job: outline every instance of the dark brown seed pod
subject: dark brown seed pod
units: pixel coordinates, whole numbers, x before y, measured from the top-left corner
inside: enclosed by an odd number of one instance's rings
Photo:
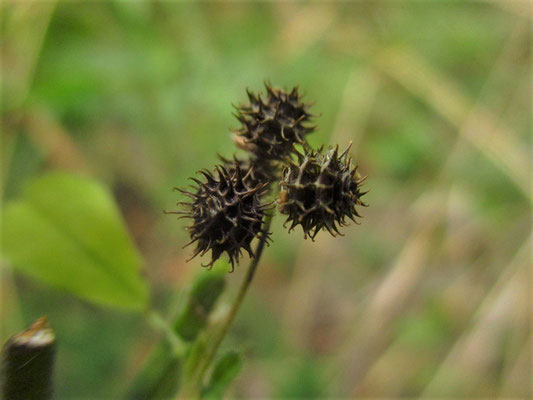
[[[297,153],[298,162],[290,162],[288,166],[284,168],[280,184],[281,192],[278,201],[280,213],[289,215],[285,224],[290,223],[289,232],[298,225],[302,226],[305,238],[309,236],[312,240],[321,229],[326,229],[334,236],[340,233],[336,224],[340,226],[346,225],[346,216],[358,224],[354,217],[360,217],[355,206],[367,206],[360,198],[367,192],[361,192],[361,185],[366,178],[359,175],[348,154],[351,144],[342,154],[338,155],[338,146],[325,152],[322,148],[317,151],[311,151],[305,154]]]
[[[189,202],[180,202],[176,204],[189,208],[184,211],[173,211],[167,213],[183,215],[179,218],[192,218],[192,223],[187,229],[190,234],[191,240],[184,247],[196,242],[196,248],[193,255],[189,260],[200,254],[202,256],[211,249],[211,261],[204,267],[211,267],[223,252],[227,253],[233,270],[236,261],[237,264],[244,248],[251,257],[255,257],[250,243],[262,230],[263,219],[268,205],[260,204],[259,193],[265,188],[266,184],[248,185],[249,177],[244,176],[238,164],[234,164],[233,172],[228,171],[224,166],[216,166],[216,175],[206,170],[198,171],[205,178],[204,182],[194,178],[190,178],[198,185],[193,187],[193,191],[175,188],[193,200]]]
[[[250,103],[236,107],[237,111],[236,117],[242,123],[242,127],[234,131],[236,144],[255,155],[258,159],[275,160],[285,160],[293,151],[293,144],[306,144],[306,135],[314,131],[315,127],[307,125],[313,116],[308,111],[311,105],[303,103],[297,87],[293,88],[290,92],[274,88],[269,84],[265,83],[267,94],[265,99],[247,90]]]
[[[235,174],[236,168],[239,168],[242,174],[244,183],[249,187],[255,187],[260,184],[267,184],[264,189],[259,193],[262,195],[268,193],[270,185],[276,178],[278,171],[278,166],[267,160],[263,160],[261,162],[253,156],[249,159],[240,159],[235,156],[231,160],[219,155],[219,159],[223,162],[223,165],[231,175]]]

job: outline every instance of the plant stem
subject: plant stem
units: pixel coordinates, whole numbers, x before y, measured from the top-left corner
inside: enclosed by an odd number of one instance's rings
[[[173,352],[176,356],[180,357],[184,356],[186,350],[186,346],[182,339],[176,334],[172,328],[164,318],[155,310],[149,309],[146,314],[147,320],[148,322],[154,330],[159,331],[163,333],[171,348]]]
[[[245,277],[240,286],[239,291],[223,324],[215,338],[213,344],[205,356],[203,364],[199,372],[198,377],[197,384],[201,385],[206,372],[213,360],[219,347],[226,335],[236,315],[242,304],[243,300],[252,281],[261,257],[263,250],[268,238],[268,233],[273,215],[273,213],[265,216],[265,226],[256,248],[255,256],[251,261],[248,267]]]
[[[11,400],[47,400],[52,398],[52,379],[55,355],[55,335],[46,318],[42,316],[26,330],[10,338],[3,347],[1,355],[1,388],[0,397]]]

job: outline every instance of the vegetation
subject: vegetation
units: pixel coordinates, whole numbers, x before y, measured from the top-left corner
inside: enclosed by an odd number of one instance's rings
[[[104,2],[75,4],[48,2],[2,4],[2,276],[1,342],[46,314],[57,337],[54,380],[56,398],[119,398],[149,395],[164,398],[173,389],[177,373],[194,374],[195,364],[177,361],[192,341],[202,354],[202,332],[221,326],[246,272],[244,258],[231,275],[224,255],[209,272],[199,266],[210,257],[185,262],[192,252],[180,248],[188,240],[184,225],[164,214],[177,200],[171,187],[184,187],[197,170],[220,163],[216,153],[229,158],[235,152],[230,130],[239,129],[231,105],[247,102],[243,89],[259,90],[265,79],[288,90],[298,84],[319,116],[317,131],[306,136],[311,148],[353,142],[351,152],[363,173],[370,177],[362,227],[343,228],[344,237],[333,238],[325,233],[304,241],[299,227],[289,234],[282,226],[284,218],[274,219],[271,229],[276,244],[266,248],[252,285],[221,347],[204,389],[204,397],[332,398],[337,397],[525,397],[530,393],[531,323],[528,270],[531,235],[531,199],[528,152],[531,145],[531,15],[526,2],[457,3],[451,2],[242,3]],[[191,312],[191,304],[200,305],[210,318]],[[202,294],[219,292],[221,298],[207,299]]]

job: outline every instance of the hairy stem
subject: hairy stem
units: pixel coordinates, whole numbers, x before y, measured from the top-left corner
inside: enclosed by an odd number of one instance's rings
[[[196,383],[201,388],[204,377],[214,358],[220,345],[225,337],[243,302],[243,300],[253,279],[263,251],[268,238],[268,233],[273,215],[273,213],[266,216],[264,229],[261,234],[255,252],[255,256],[251,261],[249,265],[245,276],[242,282],[237,295],[225,320],[224,320],[220,329],[216,335],[212,345],[208,350],[198,373]]]

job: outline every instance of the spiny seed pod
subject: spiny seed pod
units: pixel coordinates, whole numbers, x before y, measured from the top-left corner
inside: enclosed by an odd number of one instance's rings
[[[280,185],[282,190],[278,201],[280,213],[289,215],[285,224],[290,223],[289,231],[299,224],[302,226],[305,238],[309,236],[312,240],[320,230],[324,228],[334,236],[340,233],[336,224],[340,226],[346,225],[344,218],[348,217],[356,223],[355,217],[360,217],[355,206],[368,206],[360,200],[366,192],[361,192],[360,187],[366,177],[361,177],[357,172],[357,167],[352,166],[352,159],[348,155],[351,145],[339,156],[337,147],[330,149],[324,153],[322,148],[317,151],[311,151],[304,155],[297,153],[298,162],[290,162],[288,166],[284,168]]]
[[[223,165],[232,176],[238,167],[243,175],[243,180],[246,185],[253,188],[260,184],[267,184],[264,189],[260,193],[261,195],[267,193],[270,185],[276,178],[277,168],[273,163],[267,160],[263,160],[259,162],[258,158],[252,157],[248,160],[244,159],[240,159],[235,156],[231,160],[219,155],[219,159],[223,162]]]
[[[192,218],[192,224],[187,228],[192,240],[183,247],[197,242],[197,246],[192,257],[188,261],[199,254],[202,256],[211,249],[211,261],[204,267],[211,267],[223,252],[227,252],[233,271],[235,262],[239,261],[243,249],[247,251],[250,257],[255,257],[250,245],[254,237],[261,233],[263,220],[267,206],[260,203],[259,194],[264,188],[265,184],[259,184],[253,187],[247,185],[240,169],[236,163],[232,174],[223,166],[216,166],[216,176],[206,170],[198,171],[205,177],[205,182],[190,177],[198,186],[193,186],[195,192],[174,188],[192,199],[192,202],[179,202],[178,205],[187,206],[189,210],[168,212],[174,214],[183,214],[181,218]]]
[[[242,124],[241,128],[234,131],[236,144],[242,148],[249,151],[260,159],[277,160],[285,160],[293,151],[293,144],[305,144],[305,136],[313,131],[314,127],[305,125],[314,116],[308,112],[310,105],[302,102],[296,86],[289,92],[274,88],[265,82],[267,94],[266,99],[262,99],[260,94],[256,95],[248,90],[247,93],[251,104],[238,106],[236,117]]]

